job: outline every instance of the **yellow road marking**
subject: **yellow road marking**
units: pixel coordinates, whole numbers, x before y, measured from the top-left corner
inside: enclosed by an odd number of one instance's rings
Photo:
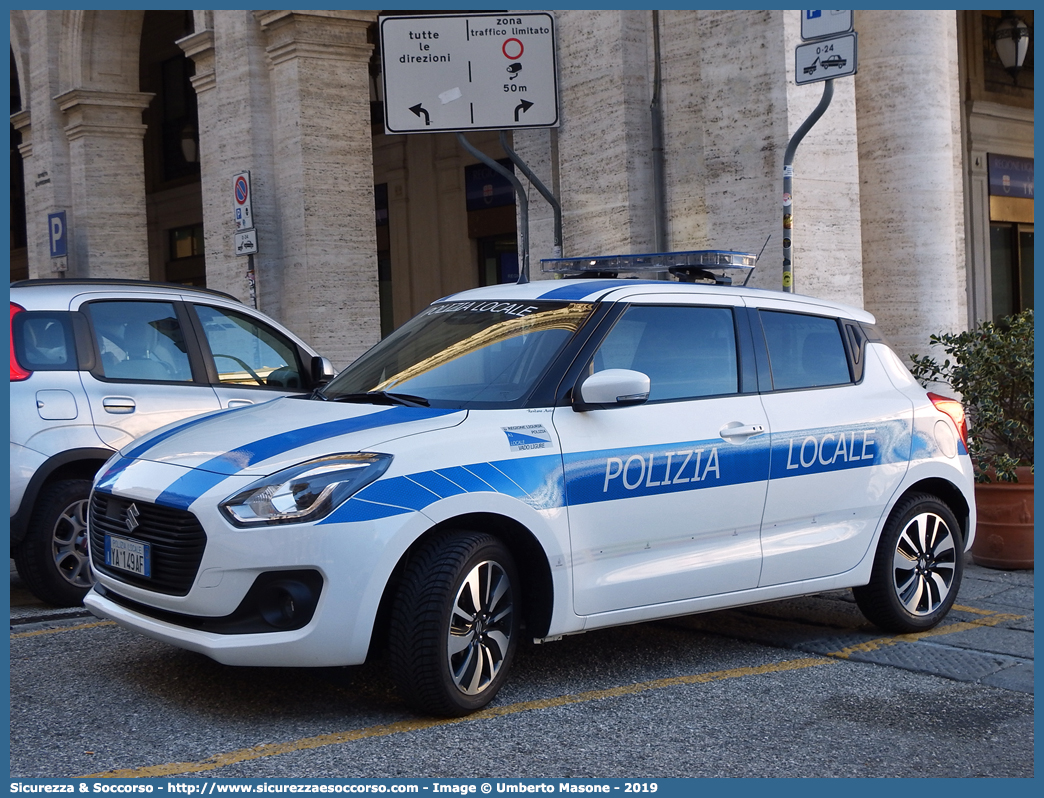
[[[952,611],[958,611],[987,616],[1000,614],[995,611],[978,608],[962,605],[953,604],[951,608]]]
[[[1025,617],[956,605],[954,610],[976,614],[983,617],[969,622],[958,622],[923,632],[880,638],[832,652],[823,657],[810,657],[757,666],[736,668],[706,673],[666,678],[497,707],[490,707],[462,718],[438,719],[415,719],[304,738],[283,743],[270,743],[214,755],[203,760],[171,763],[94,773],[82,778],[150,778],[204,772],[249,761],[371,738],[376,738],[463,723],[472,723],[525,712],[554,708],[637,694],[648,691],[683,685],[701,684],[743,677],[797,670],[835,664],[840,660],[848,660],[853,653],[872,651],[888,646],[995,625]],[[111,620],[73,626],[14,634],[11,639],[115,625]]]
[[[1018,620],[1025,616],[994,613],[977,620],[966,622],[959,622],[916,633],[905,634],[892,637],[880,638],[845,648],[836,652],[831,652],[828,656],[848,659],[852,653],[856,653],[873,651],[884,647],[909,642],[916,642],[921,639],[967,631],[977,628],[994,626],[1002,622]],[[974,611],[969,609],[963,611]]]
[[[826,658],[807,658],[753,667],[744,667],[714,672],[661,679],[600,690],[591,691],[485,709],[462,718],[438,719],[420,719],[316,736],[278,744],[266,744],[215,755],[204,760],[167,764],[91,774],[83,778],[115,778],[158,777],[200,772],[276,755],[319,748],[353,741],[463,723],[471,723],[524,712],[583,703],[596,700],[619,697],[672,686],[705,683],[741,677],[836,664],[837,660]]]
[[[75,631],[99,627],[112,626],[117,625],[112,621],[100,621],[96,622],[63,627],[31,631],[11,634],[10,639],[12,640],[37,636]]]

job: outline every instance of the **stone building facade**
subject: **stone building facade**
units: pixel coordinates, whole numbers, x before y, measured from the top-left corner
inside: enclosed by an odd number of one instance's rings
[[[108,276],[205,284],[250,301],[246,259],[234,247],[233,176],[248,171],[258,250],[254,258],[257,303],[342,366],[434,299],[464,288],[505,279],[515,255],[517,216],[512,201],[473,208],[475,161],[450,134],[386,135],[381,124],[377,11],[11,11],[12,277]],[[795,290],[868,308],[901,353],[923,351],[929,336],[1032,304],[1033,53],[1015,80],[1000,70],[989,40],[1000,11],[856,11],[859,74],[835,81],[832,104],[799,146],[794,163],[793,236]],[[764,251],[752,284],[778,289],[782,275],[782,171],[786,143],[820,100],[823,84],[795,85],[793,52],[801,40],[799,11],[573,10],[555,12],[560,106],[558,128],[514,131],[512,145],[561,202],[566,255],[718,248]],[[552,212],[534,189],[529,192],[533,278],[552,251]],[[49,216],[65,212],[68,256],[52,258]],[[504,158],[496,132],[472,132],[467,139],[492,158]],[[661,171],[653,133],[657,107],[663,130]],[[1018,12],[1032,27],[1032,11]]]

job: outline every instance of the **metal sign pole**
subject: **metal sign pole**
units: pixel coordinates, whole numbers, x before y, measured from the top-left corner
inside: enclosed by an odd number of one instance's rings
[[[823,115],[830,103],[833,95],[833,78],[825,81],[823,95],[817,107],[792,136],[785,151],[783,189],[783,262],[782,291],[790,293],[794,292],[792,236],[794,206],[793,201],[793,163],[797,147],[806,134]]]
[[[529,283],[529,226],[528,199],[521,183],[513,173],[494,160],[471,145],[461,132],[457,132],[457,138],[460,143],[470,154],[508,180],[513,186],[518,199],[521,224],[519,233],[520,245],[520,272],[518,284]]]
[[[524,161],[518,156],[507,142],[505,133],[503,131],[498,135],[501,146],[510,159],[522,172],[551,206],[554,214],[553,258],[562,258],[562,213],[561,206],[553,194],[537,177]]]

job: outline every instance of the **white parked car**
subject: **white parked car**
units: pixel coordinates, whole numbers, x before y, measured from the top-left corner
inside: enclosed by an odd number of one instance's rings
[[[10,383],[11,555],[26,586],[40,599],[58,606],[79,605],[92,582],[87,556],[86,509],[92,481],[99,467],[116,451],[142,435],[168,423],[219,408],[258,403],[290,393],[308,392],[333,375],[331,366],[302,341],[268,317],[219,292],[177,285],[125,280],[44,279],[15,282],[10,287]]]
[[[680,253],[669,257],[682,281],[586,278],[489,287],[454,295],[433,304],[314,394],[216,413],[163,429],[122,449],[97,476],[90,506],[90,551],[98,582],[84,602],[94,613],[160,640],[236,665],[341,666],[386,652],[392,674],[410,705],[424,713],[459,716],[488,704],[504,682],[520,638],[547,641],[583,631],[850,587],[870,621],[894,632],[927,629],[941,621],[954,601],[975,527],[972,474],[960,404],[924,393],[863,311],[803,296],[692,281],[710,275],[700,264],[726,261],[748,268],[754,258],[736,253]],[[620,271],[627,259],[593,259],[586,264],[597,273]],[[580,270],[582,262],[560,260],[551,269]]]

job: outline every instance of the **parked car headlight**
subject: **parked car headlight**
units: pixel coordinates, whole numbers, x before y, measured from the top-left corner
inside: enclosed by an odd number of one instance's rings
[[[378,478],[386,471],[393,459],[391,455],[375,453],[353,453],[332,455],[305,462],[263,478],[223,501],[220,506],[224,514],[237,526],[310,522],[323,518],[358,491]]]

